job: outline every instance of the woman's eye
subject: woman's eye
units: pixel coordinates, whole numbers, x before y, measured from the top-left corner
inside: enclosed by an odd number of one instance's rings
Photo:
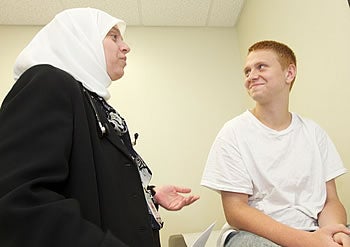
[[[117,42],[119,37],[118,36],[117,34],[111,34],[110,36],[113,41],[116,42]]]

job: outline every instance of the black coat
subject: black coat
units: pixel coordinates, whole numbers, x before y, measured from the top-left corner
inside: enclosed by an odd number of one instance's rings
[[[49,65],[39,65],[31,68],[22,75],[5,98],[0,111],[0,246],[23,247],[60,247],[135,246],[140,247],[157,246],[159,239],[153,235],[139,173],[128,151],[114,131],[110,131],[106,137],[99,138],[96,116],[87,97],[83,94],[81,84],[67,73]],[[107,123],[104,115],[100,112],[101,121]]]

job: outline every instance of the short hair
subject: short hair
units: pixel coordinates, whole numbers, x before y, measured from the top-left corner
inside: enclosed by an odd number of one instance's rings
[[[261,41],[254,44],[248,49],[248,54],[253,51],[258,50],[271,50],[275,52],[279,59],[280,64],[281,64],[284,69],[288,67],[290,64],[294,64],[296,67],[296,58],[294,52],[286,45],[285,44],[274,41],[268,40],[264,40],[266,41]]]
[[[295,67],[297,66],[296,59],[296,57],[292,49],[290,48],[286,45],[282,43],[276,41],[268,40],[263,40],[265,41],[260,41],[252,45],[248,50],[248,54],[254,51],[259,50],[270,50],[274,52],[277,56],[279,62],[283,69],[285,69],[291,64],[295,65]],[[295,79],[295,78],[294,78],[291,84],[291,89],[294,83]]]

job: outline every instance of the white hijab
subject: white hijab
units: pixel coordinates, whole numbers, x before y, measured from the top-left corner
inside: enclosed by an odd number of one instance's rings
[[[113,17],[106,13],[97,9],[89,8],[75,8],[63,11],[55,16],[53,20],[41,29],[32,40],[17,57],[14,67],[14,77],[15,81],[28,69],[34,65],[43,64],[49,64],[65,71],[72,75],[75,79],[81,82],[87,89],[96,93],[108,101],[110,95],[107,89],[112,82],[107,72],[103,44],[103,40],[112,27],[117,25],[122,35],[124,34],[126,27],[125,22]]]

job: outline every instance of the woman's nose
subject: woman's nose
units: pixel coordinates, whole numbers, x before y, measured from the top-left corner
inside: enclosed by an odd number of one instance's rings
[[[129,52],[130,52],[131,49],[130,48],[124,41],[121,47],[122,52],[126,54]]]

